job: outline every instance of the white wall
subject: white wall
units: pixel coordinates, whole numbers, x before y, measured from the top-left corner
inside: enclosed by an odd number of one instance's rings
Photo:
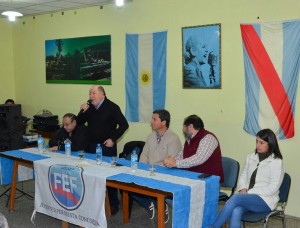
[[[0,70],[0,104],[3,104],[6,100],[10,98],[15,99],[14,75],[13,72],[14,68],[13,59],[13,48],[12,29],[12,25],[3,20],[0,19],[0,27],[1,31],[0,40],[0,61],[1,65]]]

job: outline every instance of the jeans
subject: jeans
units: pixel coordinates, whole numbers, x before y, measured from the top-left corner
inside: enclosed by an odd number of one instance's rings
[[[228,200],[217,217],[217,218],[213,225],[211,226],[214,228],[220,228],[229,218],[230,222],[230,228],[240,228],[241,226],[241,221],[242,215],[248,211],[259,212],[270,212],[271,210],[269,207],[261,197],[255,194],[235,194]]]

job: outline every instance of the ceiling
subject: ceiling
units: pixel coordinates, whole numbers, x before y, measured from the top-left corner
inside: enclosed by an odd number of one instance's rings
[[[25,16],[32,16],[44,14],[49,13],[66,11],[67,10],[71,10],[90,7],[93,6],[101,6],[109,4],[115,4],[115,0],[0,0],[0,13],[6,11],[10,10],[17,11],[21,13]]]

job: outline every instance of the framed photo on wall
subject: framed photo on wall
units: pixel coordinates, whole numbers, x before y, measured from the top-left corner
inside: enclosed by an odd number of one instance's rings
[[[73,84],[92,84],[111,85],[111,35],[105,35],[103,36],[96,36],[73,38],[46,40],[45,45],[46,56],[45,60],[46,70],[46,83]]]
[[[213,89],[221,89],[221,23],[217,24],[213,24],[197,26],[187,27],[182,27],[182,57],[183,61],[182,65],[183,71],[183,88],[190,88]]]

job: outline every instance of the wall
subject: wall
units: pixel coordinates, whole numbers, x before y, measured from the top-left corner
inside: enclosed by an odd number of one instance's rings
[[[14,68],[13,59],[13,48],[12,29],[12,25],[4,20],[0,19],[0,28],[1,32],[0,39],[0,61],[1,65],[0,70],[0,104],[2,104],[9,98],[15,99],[14,75],[13,72]]]
[[[16,23],[13,27],[13,40],[15,84],[15,97],[22,104],[25,115],[33,115],[43,109],[47,109],[60,116],[67,112],[78,112],[80,104],[87,100],[89,85],[54,85],[45,83],[45,58],[44,41],[48,39],[77,37],[110,34],[112,38],[112,86],[105,86],[108,97],[120,105],[123,113],[125,110],[125,33],[141,33],[168,30],[167,65],[167,90],[166,107],[172,114],[171,128],[181,136],[182,121],[185,116],[196,113],[203,118],[206,128],[216,134],[219,138],[223,154],[237,159],[243,165],[246,155],[255,149],[255,138],[245,133],[242,128],[245,114],[245,91],[242,46],[239,24],[249,22],[259,22],[294,19],[299,17],[300,1],[296,0],[234,0],[212,1],[188,0],[135,0],[119,10],[113,5],[104,6],[102,10],[97,7],[74,11],[44,15],[35,17],[26,17]],[[182,45],[181,28],[187,26],[193,26],[209,24],[222,23],[222,89],[218,90],[192,89],[182,89]],[[293,181],[287,210],[288,214],[300,217],[298,206],[297,194],[300,190],[300,184],[295,181],[299,175],[299,166],[295,163],[300,160],[299,145],[299,111],[296,107],[295,125],[296,133],[294,138],[279,142],[282,151],[287,172],[291,174]],[[144,140],[151,130],[149,124],[135,123],[130,123],[130,128],[120,141],[118,146],[120,152],[125,142],[131,140]],[[296,104],[299,106],[300,98]],[[5,27],[1,21],[1,27]]]

